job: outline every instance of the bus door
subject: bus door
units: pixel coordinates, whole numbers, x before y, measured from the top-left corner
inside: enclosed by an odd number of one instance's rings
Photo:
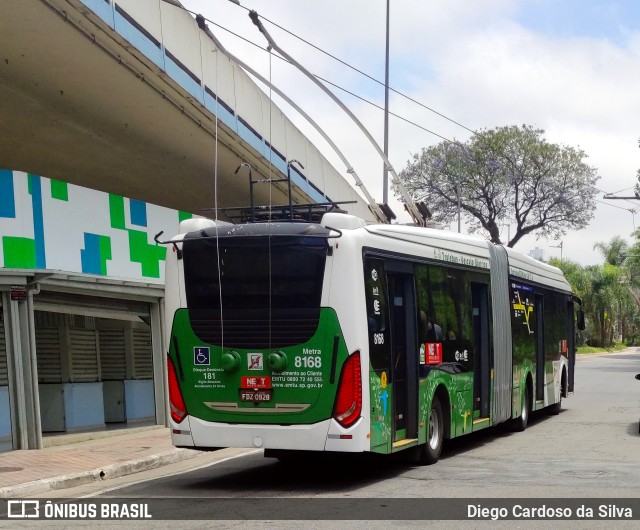
[[[544,336],[543,299],[542,295],[536,294],[535,296],[536,330],[536,394],[535,398],[538,402],[544,400],[545,384],[545,363]]]
[[[567,304],[566,325],[567,332],[568,370],[568,385],[567,392],[574,392],[574,375],[576,355],[575,346],[576,348],[576,343],[575,306],[573,300],[569,300]]]
[[[390,272],[387,268],[387,276],[391,331],[391,380],[393,384],[392,408],[393,412],[393,443],[401,440],[417,438],[418,422],[418,351],[416,345],[416,309],[414,291],[414,279],[411,273]]]
[[[472,299],[474,361],[474,409],[479,410],[481,418],[488,418],[490,407],[490,389],[491,353],[490,342],[488,284],[471,283]]]

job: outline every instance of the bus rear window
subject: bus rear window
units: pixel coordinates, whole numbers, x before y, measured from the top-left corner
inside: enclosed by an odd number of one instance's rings
[[[219,309],[221,302],[224,310],[235,310],[319,308],[326,260],[326,239],[315,237],[282,236],[270,237],[228,237],[184,240],[184,273],[188,306],[193,310],[204,310]]]

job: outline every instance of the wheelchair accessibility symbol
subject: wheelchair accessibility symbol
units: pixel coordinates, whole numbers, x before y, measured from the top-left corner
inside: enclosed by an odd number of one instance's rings
[[[210,347],[194,347],[194,365],[198,365],[202,366],[205,365],[210,365]]]

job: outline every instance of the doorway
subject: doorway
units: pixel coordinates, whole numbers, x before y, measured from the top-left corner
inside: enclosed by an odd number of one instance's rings
[[[489,418],[490,392],[491,350],[490,345],[489,314],[488,285],[481,283],[471,283],[472,299],[472,312],[474,355],[474,408],[479,410],[481,418]]]
[[[387,276],[391,324],[391,378],[393,385],[392,403],[394,416],[393,421],[393,442],[408,439],[417,438],[418,424],[417,419],[418,397],[418,352],[416,336],[416,310],[414,288],[414,278],[412,274],[396,272],[388,272]]]

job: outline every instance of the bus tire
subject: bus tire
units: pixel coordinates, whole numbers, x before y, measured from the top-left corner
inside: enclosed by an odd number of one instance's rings
[[[515,432],[521,432],[525,430],[527,426],[531,410],[529,386],[527,385],[525,388],[525,392],[523,398],[523,404],[520,416],[513,421],[512,425]]]
[[[548,411],[550,415],[557,415],[561,412],[562,404],[562,395],[560,395],[559,401],[548,408]]]
[[[308,457],[308,453],[304,451],[288,450],[265,450],[264,454],[265,458],[275,458],[283,467],[298,466],[304,463],[306,458]]]
[[[443,416],[442,407],[438,398],[434,396],[431,409],[428,420],[427,427],[427,438],[426,443],[422,444],[419,449],[419,461],[421,465],[430,465],[436,463],[439,459],[442,449],[444,438],[445,429]]]

